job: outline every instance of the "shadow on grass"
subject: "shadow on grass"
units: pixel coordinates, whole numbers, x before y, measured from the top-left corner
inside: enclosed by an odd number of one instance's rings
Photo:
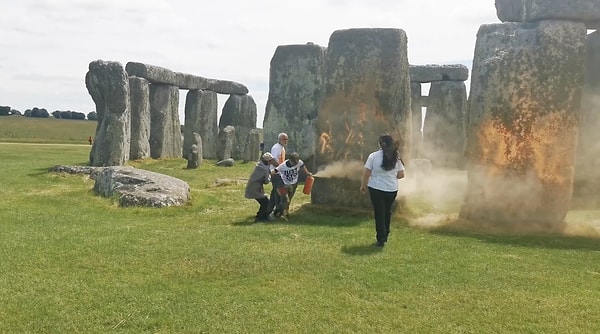
[[[326,207],[312,204],[305,204],[291,212],[287,220],[282,218],[278,218],[273,221],[255,223],[253,216],[232,222],[232,226],[248,226],[256,224],[283,225],[329,226],[332,227],[352,227],[360,225],[371,218],[370,213],[362,210],[356,210],[345,208]]]
[[[360,256],[376,254],[382,252],[384,248],[382,247],[376,247],[371,244],[367,244],[369,245],[346,246],[342,247],[341,252],[350,255]]]
[[[289,213],[289,219],[287,224],[318,226],[343,227],[353,227],[361,224],[370,219],[370,211],[356,209],[335,207],[326,206],[307,203]]]
[[[565,226],[558,226],[554,228],[542,228],[539,226],[530,226],[527,229],[522,226],[497,226],[499,225],[480,223],[481,224],[470,223],[458,220],[453,220],[442,226],[430,230],[430,233],[440,235],[455,237],[464,237],[475,238],[481,241],[489,243],[514,245],[532,248],[557,249],[577,250],[578,249],[585,250],[600,251],[600,238],[592,236],[586,236],[568,235],[563,233]]]

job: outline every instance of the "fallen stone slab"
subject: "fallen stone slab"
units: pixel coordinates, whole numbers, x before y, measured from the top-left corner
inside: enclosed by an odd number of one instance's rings
[[[94,190],[96,193],[105,197],[111,197],[116,194],[119,198],[119,205],[123,207],[135,206],[154,207],[158,208],[172,206],[180,206],[188,203],[191,198],[190,189],[189,185],[185,182],[176,178],[162,174],[125,166],[100,167],[78,166],[55,166],[49,169],[52,172],[60,172],[74,174],[78,173],[87,174],[95,181]]]
[[[426,83],[438,81],[467,81],[469,74],[468,68],[466,66],[459,64],[451,64],[447,65],[409,65],[410,77],[410,81],[413,82]]]
[[[503,22],[530,22],[553,19],[564,20],[579,21],[584,22],[588,29],[597,29],[600,25],[600,0],[496,0],[495,3],[498,18]]]

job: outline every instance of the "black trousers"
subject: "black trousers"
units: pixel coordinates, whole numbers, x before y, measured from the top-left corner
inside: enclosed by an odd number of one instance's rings
[[[268,214],[269,214],[276,208],[280,205],[281,201],[281,197],[276,189],[283,186],[283,182],[280,175],[276,174],[271,177],[272,189],[268,205]]]
[[[368,187],[370,198],[373,206],[375,222],[376,236],[376,240],[379,242],[387,242],[388,236],[390,231],[391,215],[391,209],[397,195],[397,191],[391,192],[382,191]]]
[[[260,206],[256,216],[257,219],[267,219],[270,212],[268,209],[269,204],[269,200],[266,196],[261,198],[257,198],[256,200],[259,204]]]

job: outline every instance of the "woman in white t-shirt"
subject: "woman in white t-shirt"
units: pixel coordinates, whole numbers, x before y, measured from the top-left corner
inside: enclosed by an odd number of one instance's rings
[[[383,247],[387,241],[390,230],[391,214],[392,205],[396,199],[398,188],[398,179],[404,178],[404,166],[398,154],[398,143],[394,141],[390,135],[383,135],[379,137],[380,150],[374,152],[369,155],[364,166],[360,190],[364,195],[368,189],[374,212],[376,235],[376,242],[373,246]]]
[[[312,173],[308,171],[304,163],[300,158],[298,153],[295,152],[289,155],[289,159],[286,160],[275,169],[277,173],[281,178],[284,184],[279,189],[280,191],[281,201],[274,211],[274,217],[281,217],[286,220],[287,220],[290,203],[296,191],[300,171],[302,168],[307,175],[312,176]]]

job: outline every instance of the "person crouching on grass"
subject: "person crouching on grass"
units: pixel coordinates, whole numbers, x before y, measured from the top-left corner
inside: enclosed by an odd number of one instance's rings
[[[254,199],[260,204],[259,209],[256,215],[255,222],[264,222],[274,220],[274,218],[270,217],[268,209],[269,199],[264,190],[264,185],[270,183],[271,179],[271,172],[269,167],[271,164],[275,166],[278,164],[271,154],[267,152],[263,154],[249,178],[248,182],[245,189],[245,198]]]
[[[312,174],[306,167],[304,163],[300,158],[298,153],[295,152],[290,154],[289,158],[279,165],[275,170],[281,177],[284,185],[279,190],[281,197],[281,201],[273,212],[275,217],[280,217],[285,220],[288,219],[290,203],[296,191],[300,168],[301,170],[302,168],[307,175],[312,176]]]

